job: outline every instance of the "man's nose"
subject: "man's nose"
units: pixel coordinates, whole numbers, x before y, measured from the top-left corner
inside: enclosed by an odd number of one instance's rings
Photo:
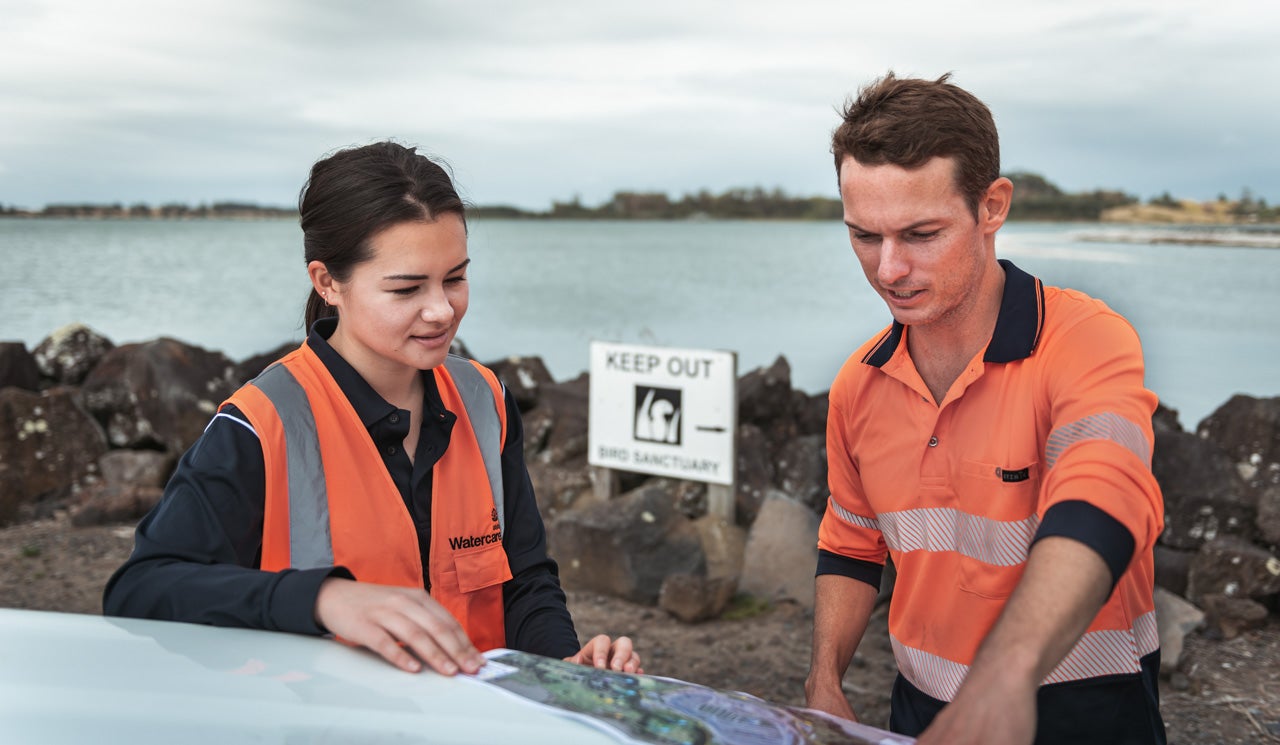
[[[899,241],[886,237],[881,244],[879,261],[877,271],[877,278],[883,285],[892,285],[906,277],[910,271],[910,266],[905,246]]]

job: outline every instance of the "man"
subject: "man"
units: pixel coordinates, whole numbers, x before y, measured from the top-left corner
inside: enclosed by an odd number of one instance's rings
[[[860,91],[833,137],[833,151],[851,244],[871,286],[888,304],[894,323],[851,355],[831,387],[827,436],[831,498],[820,529],[812,660],[806,691],[809,706],[854,719],[840,685],[873,609],[886,553],[898,570],[888,627],[899,671],[893,690],[890,729],[919,737],[919,743],[1165,743],[1156,687],[1159,653],[1153,602],[1153,545],[1162,527],[1162,497],[1150,470],[1155,395],[1144,388],[1141,347],[1131,325],[1101,302],[1080,293],[1048,286],[995,255],[995,235],[1006,219],[1014,188],[999,172],[998,135],[986,105],[947,80],[898,79],[891,73]]]

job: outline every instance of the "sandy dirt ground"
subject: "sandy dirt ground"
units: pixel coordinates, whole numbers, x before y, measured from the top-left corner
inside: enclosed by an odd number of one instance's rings
[[[728,690],[743,691],[777,703],[803,705],[803,681],[807,673],[812,615],[794,604],[737,609],[736,617],[686,625],[661,610],[569,588],[570,608],[583,638],[598,633],[633,636],[647,672]],[[1260,743],[1280,743],[1280,624],[1273,618],[1268,626],[1226,641],[1196,632],[1189,636],[1179,673],[1161,682],[1162,708],[1171,744],[1254,745]],[[0,606],[77,613],[100,613],[101,590],[110,573],[125,560],[132,546],[132,525],[74,528],[61,516],[0,529]],[[881,727],[888,719],[888,688],[896,672],[886,634],[886,607],[874,614],[865,639],[845,679],[845,689],[863,721]]]

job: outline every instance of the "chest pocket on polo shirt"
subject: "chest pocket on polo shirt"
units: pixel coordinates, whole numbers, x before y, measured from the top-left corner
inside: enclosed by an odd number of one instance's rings
[[[506,554],[500,541],[489,545],[460,551],[453,554],[458,588],[459,592],[468,593],[506,582],[512,578]]]
[[[960,556],[960,586],[962,590],[988,598],[1006,598],[1021,576],[1030,542],[1039,524],[1035,513],[1041,477],[1039,462],[1002,464],[964,460],[955,479],[957,504],[961,513],[956,526],[956,548]]]

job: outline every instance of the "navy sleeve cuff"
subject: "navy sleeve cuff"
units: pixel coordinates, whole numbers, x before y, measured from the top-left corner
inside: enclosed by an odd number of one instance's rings
[[[315,606],[320,586],[324,580],[333,577],[356,579],[346,567],[333,567],[304,570],[286,570],[281,573],[271,595],[271,620],[276,630],[311,635],[322,635],[328,633],[315,619]]]
[[[1075,500],[1056,503],[1047,511],[1032,541],[1032,545],[1043,538],[1051,536],[1067,537],[1084,544],[1100,555],[1108,566],[1112,576],[1111,589],[1113,590],[1131,562],[1136,544],[1132,533],[1120,522],[1103,510],[1087,502]]]
[[[816,575],[832,574],[844,576],[866,583],[879,590],[883,571],[883,565],[868,561],[849,558],[823,549],[819,549]]]

